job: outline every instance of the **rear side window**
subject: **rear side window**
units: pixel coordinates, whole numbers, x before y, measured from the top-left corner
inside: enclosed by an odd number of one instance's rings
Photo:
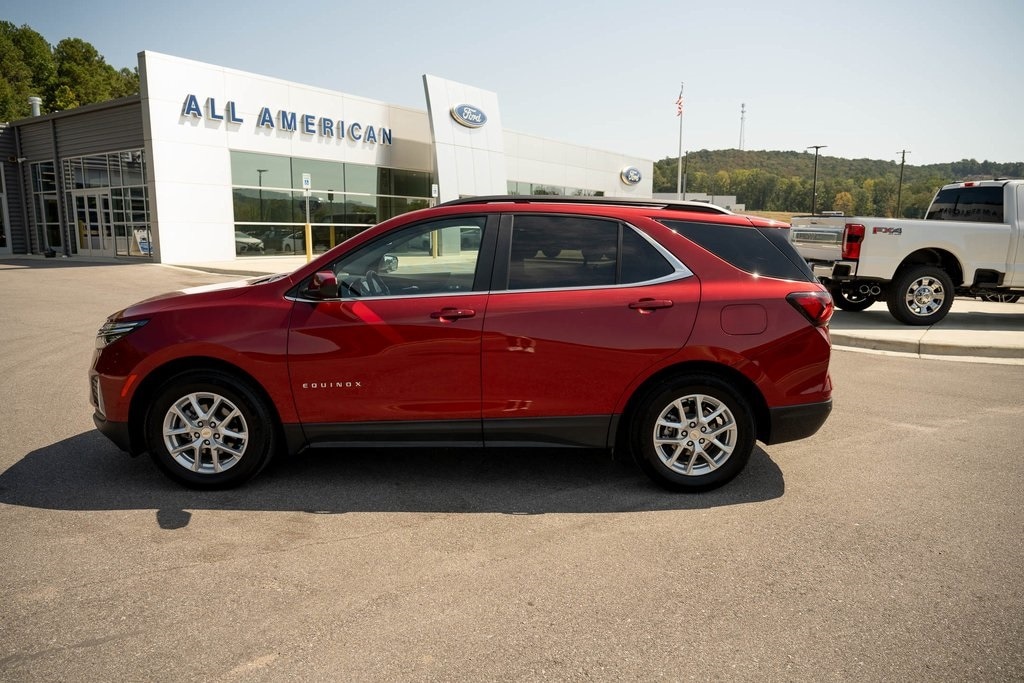
[[[955,220],[959,221],[1004,223],[1003,196],[1003,188],[999,186],[975,186],[973,187],[954,187],[940,190],[933,202],[926,216],[927,220]]]
[[[508,288],[514,290],[604,286],[645,282],[672,275],[677,270],[652,244],[629,227],[617,221],[592,217],[537,215],[515,215],[512,226],[508,275]]]
[[[814,280],[807,266],[789,243],[783,228],[758,228],[747,226],[663,220],[663,224],[739,269],[760,276],[789,280],[810,281]]]

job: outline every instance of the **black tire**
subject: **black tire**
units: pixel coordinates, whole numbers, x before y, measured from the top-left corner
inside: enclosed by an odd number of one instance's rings
[[[752,412],[746,400],[725,381],[711,375],[690,375],[676,378],[655,388],[639,403],[631,434],[631,446],[634,457],[640,468],[657,484],[671,491],[698,492],[719,487],[737,476],[747,463],[755,445],[755,428]],[[701,440],[712,433],[718,436],[701,445]]]
[[[199,489],[222,489],[237,486],[259,473],[270,462],[275,446],[274,413],[260,396],[245,382],[219,371],[190,371],[170,379],[157,392],[145,421],[145,436],[149,452],[156,465],[171,479],[187,487]]]
[[[953,282],[949,275],[939,267],[926,265],[913,267],[898,272],[889,289],[887,302],[888,308],[893,317],[907,325],[925,326],[935,324],[945,317],[952,305],[955,295]]]
[[[982,301],[1000,303],[1015,303],[1020,299],[1020,295],[1010,294],[983,293],[978,296]]]
[[[873,296],[861,294],[852,289],[848,288],[844,290],[841,286],[835,285],[829,290],[834,302],[835,306],[845,311],[856,312],[862,311],[868,308],[876,302],[877,298]]]

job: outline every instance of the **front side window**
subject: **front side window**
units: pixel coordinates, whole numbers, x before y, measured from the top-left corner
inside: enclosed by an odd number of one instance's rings
[[[403,229],[374,241],[339,259],[331,266],[338,279],[341,297],[437,295],[441,294],[473,291],[486,217],[459,217],[423,223]]]

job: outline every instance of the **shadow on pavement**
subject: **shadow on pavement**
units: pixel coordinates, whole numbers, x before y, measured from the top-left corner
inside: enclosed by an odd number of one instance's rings
[[[128,458],[97,432],[89,431],[29,453],[0,476],[0,503],[46,509],[75,511],[156,509],[159,526],[169,529],[187,526],[191,510],[299,511],[314,514],[336,514],[350,512],[420,512],[521,514],[618,512],[699,509],[764,501],[783,496],[785,486],[781,471],[763,450],[757,448],[743,474],[722,488],[701,494],[676,494],[660,490],[633,466],[614,462],[607,452],[546,449],[388,449],[341,451],[308,451],[291,458],[282,458],[248,485],[229,491],[198,492],[182,488],[164,478],[147,457]]]
[[[92,268],[109,266],[130,265],[140,265],[153,263],[153,261],[144,258],[104,259],[84,259],[77,257],[61,257],[47,258],[35,256],[31,257],[10,257],[0,258],[0,269],[42,269],[88,267]]]

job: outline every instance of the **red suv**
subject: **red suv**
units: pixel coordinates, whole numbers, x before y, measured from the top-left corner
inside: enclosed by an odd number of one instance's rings
[[[90,376],[95,425],[132,455],[147,451],[167,476],[189,487],[214,488],[236,485],[258,473],[275,454],[313,448],[384,446],[556,446],[628,450],[653,481],[673,490],[702,490],[721,485],[741,472],[758,440],[769,444],[809,437],[820,428],[831,410],[829,321],[833,302],[788,242],[788,225],[701,205],[606,198],[514,197],[468,198],[396,217],[359,234],[292,273],[186,290],[141,302],[111,316],[100,329]]]

